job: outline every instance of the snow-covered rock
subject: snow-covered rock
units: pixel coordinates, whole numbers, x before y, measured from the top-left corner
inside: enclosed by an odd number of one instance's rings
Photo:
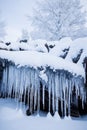
[[[35,51],[7,51],[1,50],[0,53],[0,58],[5,59],[9,60],[7,61],[13,61],[11,62],[15,63],[15,65],[23,66],[27,66],[35,68],[42,67],[49,67],[55,71],[56,70],[64,70],[70,72],[75,75],[76,73],[76,75],[80,75],[84,77],[84,69],[78,65],[75,64],[61,58],[58,58],[58,57],[51,54],[37,52]]]
[[[47,109],[48,112],[56,116],[57,112],[61,110],[61,113],[62,117],[64,113],[65,117],[67,114],[67,110],[65,109],[68,109],[68,115],[70,116],[71,109],[71,105],[74,99],[74,105],[77,105],[78,99],[79,96],[82,102],[82,109],[84,109],[84,104],[86,101],[86,95],[84,82],[85,76],[85,71],[83,67],[82,62],[83,62],[85,57],[87,57],[87,38],[82,39],[78,39],[73,41],[69,38],[65,38],[63,39],[59,41],[49,42],[42,40],[32,41],[28,41],[31,43],[26,43],[13,42],[9,45],[4,44],[0,43],[1,48],[0,51],[0,63],[1,61],[3,67],[3,71],[1,83],[0,88],[0,95],[3,97],[14,97],[16,100],[23,101],[28,104],[29,108],[29,113],[33,113],[35,110],[40,111],[40,106],[42,103],[42,110]],[[59,102],[61,102],[60,105],[59,107]],[[48,106],[45,105],[48,104]]]

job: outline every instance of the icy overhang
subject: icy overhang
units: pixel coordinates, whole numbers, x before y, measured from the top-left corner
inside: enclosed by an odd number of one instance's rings
[[[85,77],[84,67],[83,69],[83,67],[78,65],[74,63],[72,63],[66,60],[61,58],[48,53],[44,53],[33,51],[12,51],[0,50],[0,57],[1,59],[5,59],[12,62],[19,67],[23,66],[27,66],[32,67],[36,69],[39,68],[43,68],[50,67],[50,69],[54,70],[52,71],[60,70],[64,70],[69,72],[73,74],[72,75],[78,76]]]

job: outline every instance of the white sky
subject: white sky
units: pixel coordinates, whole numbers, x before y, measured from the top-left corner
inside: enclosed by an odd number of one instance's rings
[[[3,18],[6,23],[6,29],[7,35],[6,39],[11,40],[9,39],[15,40],[15,37],[17,40],[17,37],[21,35],[21,33],[22,29],[26,29],[31,30],[31,28],[29,24],[27,16],[28,14],[31,15],[32,13],[32,9],[35,5],[36,0],[0,0],[0,10]]]
[[[4,19],[6,23],[6,30],[7,34],[6,41],[7,39],[10,40],[15,40],[19,37],[20,37],[22,29],[27,29],[29,31],[32,29],[30,25],[29,24],[28,20],[26,16],[29,14],[30,16],[32,13],[32,8],[36,7],[35,6],[35,4],[37,0],[0,0],[0,10],[2,14],[2,16]],[[87,0],[81,0],[81,1],[83,4],[85,9],[87,10]]]

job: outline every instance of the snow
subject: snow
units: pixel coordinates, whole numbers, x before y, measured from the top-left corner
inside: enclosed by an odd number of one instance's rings
[[[31,51],[32,50],[36,51],[35,50],[40,52],[44,52],[47,53],[48,52],[45,46],[45,44],[48,42],[45,40],[37,39],[39,40],[32,40],[28,41],[28,45],[31,47]],[[33,45],[33,50],[32,48]]]
[[[8,59],[8,61],[11,61],[15,63],[15,65],[23,66],[27,66],[35,68],[40,67],[49,67],[54,70],[54,71],[59,69],[60,70],[65,70],[70,72],[75,75],[76,73],[76,75],[80,75],[84,77],[85,73],[84,75],[84,69],[82,67],[78,66],[75,64],[65,60],[56,56],[52,55],[48,53],[42,53],[34,51],[10,51],[0,50],[0,58],[4,59]]]
[[[43,70],[39,72],[41,73],[40,74],[39,77],[47,83],[48,79],[48,78],[44,70]]]
[[[0,50],[0,58],[3,59],[7,59],[10,63],[10,61],[14,63],[16,66],[9,65],[9,66],[4,69],[1,87],[1,93],[5,98],[7,93],[10,97],[11,96],[12,88],[14,85],[15,97],[14,94],[12,96],[18,99],[22,100],[22,96],[24,91],[24,103],[25,101],[26,91],[28,85],[28,91],[30,95],[28,93],[28,100],[30,99],[30,112],[32,113],[33,108],[32,105],[32,95],[34,98],[34,111],[35,109],[37,99],[38,101],[37,106],[38,106],[37,110],[39,113],[40,107],[40,90],[39,92],[40,87],[40,83],[42,84],[42,88],[43,100],[42,98],[43,108],[44,108],[45,101],[44,99],[45,91],[45,87],[48,87],[49,97],[50,100],[51,98],[51,94],[52,92],[52,108],[53,112],[58,111],[58,98],[62,100],[63,95],[64,97],[64,110],[63,107],[63,103],[61,103],[61,112],[65,114],[66,116],[66,105],[68,102],[68,113],[70,116],[70,95],[72,95],[72,90],[75,84],[76,96],[80,95],[82,99],[82,105],[84,108],[84,103],[86,96],[86,92],[85,94],[84,87],[85,71],[83,67],[81,62],[84,58],[83,57],[87,56],[87,49],[86,44],[87,38],[79,39],[73,41],[69,38],[65,38],[59,41],[49,42],[48,41],[47,45],[55,45],[55,46],[49,53],[44,50],[45,45],[46,41],[41,40],[34,41],[30,41],[30,45],[29,43],[22,43],[24,44],[18,43],[13,43],[8,46],[8,51],[7,50]],[[78,55],[81,48],[83,51],[77,64],[73,63],[72,59]],[[64,53],[66,53],[62,50],[69,48],[71,48],[70,49],[66,58],[64,59],[60,57]],[[67,92],[64,91],[67,89],[69,93],[68,96],[68,101],[67,103],[66,98]],[[18,51],[20,47],[21,49],[28,50],[26,51]],[[50,112],[50,107],[51,103],[49,99],[49,112]],[[16,50],[14,51],[9,51],[11,49]],[[57,112],[55,116],[56,118],[57,116]],[[85,46],[82,44],[85,43]],[[29,104],[29,101],[26,103]],[[55,102],[55,98],[56,96],[56,100]],[[76,102],[78,99],[77,97]],[[19,93],[19,95],[16,94]],[[71,76],[72,73],[72,78]],[[34,91],[35,93],[32,92]]]
[[[82,65],[83,62],[85,57],[87,57],[87,37],[84,38],[81,38],[74,40],[70,47],[69,53],[68,54],[66,58],[67,60],[72,61],[72,59],[76,57],[79,53],[82,48],[83,51],[80,58],[78,62],[78,64]]]
[[[55,46],[54,48],[50,50],[50,53],[53,55],[55,55],[59,57],[60,56],[64,54],[63,50],[66,49],[70,48],[71,44],[72,46],[72,42],[71,38],[67,38],[69,37],[65,38],[64,38],[59,41],[55,42],[57,41],[53,42]]]
[[[30,40],[26,43],[15,42],[12,41],[10,45],[7,46],[5,43],[0,42],[0,49],[4,50],[4,49],[9,51],[10,50],[18,51],[20,50],[31,51],[35,51],[39,52],[46,53],[48,54],[48,50],[49,48],[49,54],[53,55],[59,57],[63,57],[66,53],[65,59],[71,62],[73,62],[73,59],[77,57],[82,49],[82,52],[80,58],[78,62],[79,65],[82,66],[82,64],[84,60],[84,59],[87,55],[87,37],[83,38],[79,38],[75,40],[70,39],[72,38],[67,37],[65,38],[64,38],[58,41],[48,41],[39,39],[37,40]],[[53,48],[50,48],[50,46],[53,46]],[[48,47],[48,48],[47,50],[46,44]],[[67,53],[69,54],[66,54]]]
[[[7,46],[5,43],[7,43],[7,42],[4,42],[4,43],[0,42],[0,47],[1,49],[6,49],[6,50],[14,50],[14,51],[17,51],[21,49],[21,50],[29,50],[30,51],[31,50],[32,51],[46,52],[47,53],[48,52],[45,46],[46,43],[48,42],[44,40],[35,40],[35,41],[32,41],[30,40],[28,43],[24,43],[23,41],[22,43],[18,42],[17,40],[15,43],[14,41],[10,41],[11,44]],[[8,42],[9,42],[9,41]]]
[[[0,49],[7,49],[7,47],[4,43],[0,42]]]
[[[53,129],[58,130],[56,129],[63,130],[67,130],[67,129],[71,130],[75,129],[73,130],[86,130],[87,128],[87,117],[85,116],[86,117],[74,118],[67,118],[67,117],[63,119],[56,118],[51,116],[50,114],[48,115],[41,113],[40,112],[39,116],[34,115],[30,116],[29,117],[24,114],[26,113],[24,113],[22,108],[17,110],[16,111],[15,102],[13,99],[0,99],[0,129],[3,130],[49,130],[47,129],[51,130],[55,130]]]
[[[56,46],[55,49],[51,49],[54,50],[50,53],[54,54],[52,53],[56,54],[57,53],[59,54],[59,52],[60,52],[64,49],[69,47],[70,46],[72,42],[71,38],[67,37],[65,38],[64,38],[59,41],[48,41],[39,39],[37,40],[30,40],[26,43],[22,42],[21,43],[17,41],[16,42],[12,41],[9,42],[12,43],[8,46],[4,43],[7,43],[6,40],[3,44],[1,41],[0,44],[0,48],[4,49],[5,48],[8,50],[12,50],[10,49],[15,50],[17,50],[15,51],[20,50],[20,48],[24,50],[30,50],[28,51],[32,50],[30,51],[36,51],[48,53],[48,51],[46,47],[45,48],[45,44],[47,44],[49,48],[50,45],[55,46]],[[49,49],[51,50],[50,47]],[[56,50],[57,52],[55,52]]]
[[[72,91],[74,84],[75,86],[76,92],[76,96],[79,95],[82,97],[82,101],[83,107],[85,107],[83,103],[85,99],[84,85],[82,76],[83,77],[85,77],[85,72],[82,63],[84,59],[87,55],[87,38],[78,39],[73,41],[69,38],[65,38],[59,41],[51,41],[53,42],[43,40],[29,41],[28,43],[24,43],[14,42],[8,46],[7,47],[5,43],[0,43],[0,48],[4,49],[6,50],[0,50],[0,58],[2,59],[6,59],[10,62],[11,60],[17,66],[14,66],[10,65],[9,67],[4,69],[3,74],[1,89],[2,94],[6,98],[7,93],[10,97],[11,95],[12,88],[14,85],[14,92],[19,93],[18,97],[15,93],[15,100],[10,99],[0,99],[0,126],[1,130],[18,130],[18,129],[22,130],[27,129],[25,130],[33,129],[31,130],[36,130],[51,129],[49,130],[58,129],[64,130],[66,129],[75,130],[79,129],[80,130],[86,130],[87,128],[86,122],[87,118],[71,118],[70,115],[70,93],[72,96]],[[49,97],[50,100],[51,98],[51,92],[52,94],[52,109],[55,114],[53,117],[50,114],[50,105],[51,103],[49,99],[49,113],[42,116],[42,113],[40,113],[40,94],[39,90],[40,86],[40,81],[42,80],[42,94],[43,100],[42,98],[43,107],[44,109],[45,99],[45,87],[48,87]],[[28,86],[28,92],[30,92],[30,96],[29,94],[28,97],[28,101],[30,99],[30,111],[32,114],[32,97],[34,97],[34,109],[35,111],[36,101],[38,101],[37,106],[37,115],[33,115],[29,117],[28,118],[25,114],[26,109],[25,111],[26,106],[25,106],[20,102],[18,102],[19,99],[22,100],[22,95],[24,91],[24,101],[25,103],[25,99],[27,86]],[[66,116],[66,104],[68,103],[68,112],[69,117],[66,117],[63,119],[60,118],[58,112],[58,98],[60,98],[62,102],[62,96],[63,98],[62,91],[64,94],[64,111],[63,109],[63,105],[61,102],[61,109],[62,113],[64,112]],[[76,57],[81,49],[83,50],[83,51],[77,64],[73,63],[72,59]],[[59,73],[56,70],[68,71],[74,75],[73,77],[68,79],[66,75],[66,73]],[[59,56],[64,55],[64,49],[69,49],[68,56],[64,59]],[[50,49],[49,54],[46,47],[45,46],[46,43],[49,46],[53,44],[54,48]],[[68,91],[68,102],[65,100],[67,93],[64,91],[67,89]],[[46,70],[49,66],[52,71]],[[20,49],[25,50],[26,51],[19,51]],[[29,101],[26,102],[29,106]],[[55,102],[54,97],[56,97],[56,101]],[[14,51],[9,51],[11,50],[16,50]],[[33,95],[33,91],[35,92]],[[56,108],[56,110],[53,109]],[[52,72],[54,71],[55,73]]]
[[[10,49],[15,50],[20,50],[20,48],[23,50],[36,51],[42,52],[46,52],[47,54],[47,50],[44,44],[45,44],[45,41],[39,40],[41,41],[37,40],[35,41],[30,41],[27,43],[20,42],[22,43],[17,42],[13,42],[7,47],[9,51]]]

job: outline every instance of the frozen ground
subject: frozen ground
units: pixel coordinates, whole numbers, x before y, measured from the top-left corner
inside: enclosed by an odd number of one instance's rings
[[[32,115],[34,116],[29,116],[29,117],[24,114],[21,109],[18,110],[16,109],[17,105],[14,101],[15,100],[7,99],[0,99],[0,130],[87,130],[87,116],[78,118],[74,118],[72,119],[70,118],[60,119],[56,117],[47,116],[46,118],[46,115],[40,116]]]

